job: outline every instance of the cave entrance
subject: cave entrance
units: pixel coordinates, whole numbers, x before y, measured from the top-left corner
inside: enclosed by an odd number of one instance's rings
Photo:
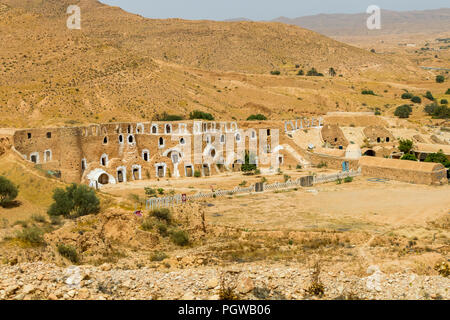
[[[105,185],[109,183],[109,176],[105,173],[103,173],[98,179],[98,183],[103,184],[101,185]]]

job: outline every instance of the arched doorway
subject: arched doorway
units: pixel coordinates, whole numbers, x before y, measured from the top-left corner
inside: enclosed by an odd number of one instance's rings
[[[109,183],[109,176],[105,173],[104,173],[99,176],[98,181],[100,184],[105,185]]]
[[[368,156],[375,157],[376,155],[375,151],[373,150],[367,150],[364,154],[364,156]]]

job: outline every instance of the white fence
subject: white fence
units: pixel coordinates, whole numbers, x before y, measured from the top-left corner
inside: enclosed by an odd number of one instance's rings
[[[263,184],[263,188],[261,192],[265,191],[285,189],[296,187],[310,187],[314,184],[330,182],[349,177],[355,177],[361,175],[361,170],[356,171],[344,172],[328,175],[302,177],[296,180],[291,180],[284,183]],[[202,192],[192,195],[186,195],[185,202],[208,198],[212,198],[236,195],[234,194],[251,193],[256,192],[256,184],[249,187],[237,187],[231,190],[220,190],[213,192],[202,193]],[[183,196],[179,194],[180,195],[158,198],[151,198],[146,201],[146,209],[151,210],[159,208],[168,208],[183,204]]]
[[[341,172],[335,174],[316,176],[314,178],[314,184],[324,183],[331,182],[341,179],[344,179],[348,177],[353,177],[360,176],[361,174],[361,169],[360,167],[357,171]]]

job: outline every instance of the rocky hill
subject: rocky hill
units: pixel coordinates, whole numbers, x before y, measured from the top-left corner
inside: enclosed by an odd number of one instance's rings
[[[111,7],[94,0],[0,0],[0,40],[2,44],[0,55],[0,126],[25,127],[47,125],[71,125],[79,123],[93,122],[151,120],[159,111],[185,115],[194,109],[211,112],[218,118],[246,118],[254,109],[245,106],[261,105],[277,114],[273,118],[292,117],[294,113],[307,111],[324,113],[317,106],[317,94],[307,102],[296,95],[285,93],[298,85],[292,78],[300,69],[309,70],[313,67],[325,75],[332,66],[343,77],[359,76],[368,70],[371,77],[378,75],[397,77],[415,75],[418,69],[406,61],[398,61],[341,43],[306,29],[278,23],[190,21],[176,19],[154,20],[128,13],[117,7]],[[68,5],[78,4],[81,9],[81,30],[69,30],[66,25]],[[337,99],[319,98],[328,103],[320,108],[335,108]],[[281,77],[270,76],[268,72],[281,69]],[[322,89],[328,82],[322,78]],[[352,102],[342,102],[351,108]],[[308,86],[316,85],[314,79]]]

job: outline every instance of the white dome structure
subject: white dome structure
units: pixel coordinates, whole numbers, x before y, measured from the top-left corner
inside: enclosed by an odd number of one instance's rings
[[[362,155],[362,152],[360,147],[356,144],[350,144],[347,148],[345,154],[345,158],[350,159],[360,159]]]

